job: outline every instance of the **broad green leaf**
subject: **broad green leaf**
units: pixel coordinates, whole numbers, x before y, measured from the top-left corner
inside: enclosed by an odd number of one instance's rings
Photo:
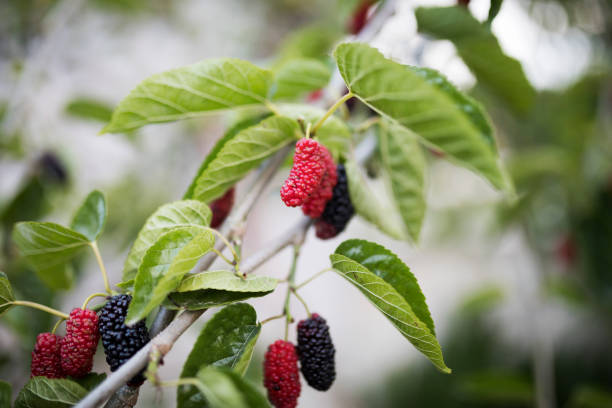
[[[472,121],[472,116],[461,109],[452,95],[430,82],[420,74],[405,66],[385,58],[379,51],[364,44],[354,43],[346,43],[338,46],[334,54],[340,71],[350,91],[374,110],[413,131],[428,143],[443,151],[457,163],[473,170],[485,177],[495,188],[502,189],[506,188],[506,182],[496,153],[487,142],[480,127]]]
[[[244,303],[237,303],[225,307],[206,323],[192,349],[183,367],[181,378],[194,377],[202,367],[209,365],[231,369],[242,376],[245,372],[251,359],[254,347],[261,329],[261,325],[257,323],[256,313],[252,306]],[[182,408],[203,407],[203,397],[194,386],[180,386],[177,391],[177,407]]]
[[[527,79],[519,62],[504,54],[496,38],[486,25],[481,24],[469,11],[461,7],[442,7],[422,8],[416,10],[415,14],[417,19],[419,31],[439,39],[450,40],[455,46],[459,55],[476,77],[479,83],[506,102],[515,112],[523,114],[529,110],[533,103],[536,95],[535,91]],[[495,2],[491,3],[491,11],[495,10]]]
[[[241,120],[228,129],[222,138],[217,141],[215,145],[208,154],[200,167],[183,197],[183,199],[189,199],[193,198],[194,191],[199,177],[208,167],[211,162],[215,159],[222,148],[227,142],[235,137],[240,131],[257,124],[262,120],[269,116],[269,114],[264,115],[258,115]]]
[[[366,179],[359,168],[356,162],[349,160],[345,164],[349,187],[349,192],[351,200],[357,214],[380,229],[384,233],[398,240],[405,240],[408,236],[403,224],[401,217],[396,208],[390,203],[384,203],[380,200],[381,194],[374,193]]]
[[[415,292],[415,288],[410,287],[410,279],[406,273],[408,269],[405,265],[396,263],[391,259],[396,258],[388,251],[377,254],[384,259],[379,263],[374,252],[372,258],[365,257],[366,265],[340,253],[335,253],[330,256],[333,268],[342,276],[358,288],[391,322],[400,332],[404,336],[440,370],[445,373],[451,373],[450,369],[445,365],[439,343],[427,324],[422,321],[405,298],[405,294]],[[377,269],[385,278],[380,276],[369,268],[387,268],[386,262],[393,268],[390,272],[386,269]],[[337,250],[344,252],[350,244],[342,244]],[[357,257],[363,255],[356,252],[350,255]],[[398,284],[398,289],[394,288],[394,284]],[[415,304],[420,302],[411,299]],[[401,266],[406,268],[400,272]],[[401,294],[398,290],[403,290]],[[365,243],[373,245],[377,244]]]
[[[0,380],[0,408],[11,408],[12,390],[11,384],[7,382]]]
[[[12,235],[15,242],[21,253],[34,268],[41,279],[49,286],[56,289],[66,289],[70,287],[72,280],[72,276],[66,264],[80,251],[89,245],[89,239],[82,234],[54,223],[46,222],[20,222],[15,225]]]
[[[72,230],[76,231],[89,239],[89,241],[96,241],[104,227],[105,221],[106,221],[107,211],[106,201],[103,193],[97,190],[94,190],[88,195],[83,203],[76,213],[70,226]]]
[[[343,255],[360,264],[392,286],[405,300],[410,306],[421,322],[425,323],[431,333],[435,335],[434,323],[431,317],[425,298],[415,277],[407,266],[392,252],[378,244],[364,240],[353,239],[342,242],[338,247],[334,253]]]
[[[269,292],[274,290],[277,286],[278,280],[270,277],[255,275],[249,275],[245,278],[237,276],[234,272],[225,270],[208,271],[190,275],[183,280],[177,290],[179,292],[186,292],[205,289],[225,290],[232,292]]]
[[[209,226],[212,214],[208,206],[202,202],[195,200],[184,200],[166,204],[160,207],[149,217],[140,231],[132,247],[129,252],[124,266],[123,277],[122,281],[125,282],[135,278],[139,266],[146,251],[160,236],[169,231],[176,228],[199,226]]]
[[[272,74],[248,62],[236,59],[224,58],[204,61],[151,76],[139,84],[116,108],[110,122],[102,131],[112,133],[123,132],[138,128],[147,124],[172,121],[194,117],[209,112],[242,106],[263,104],[268,93]]]
[[[6,274],[0,271],[0,316],[13,306],[9,303],[15,300],[11,285]]]
[[[294,99],[304,95],[305,93],[322,88],[329,82],[331,75],[331,69],[327,64],[315,59],[307,59],[299,58],[289,60],[275,70],[274,83],[270,91],[273,99]]]
[[[176,289],[184,275],[192,269],[201,257],[205,254],[214,246],[215,238],[212,232],[204,230],[200,227],[189,227],[171,230],[159,237],[155,243],[147,249],[137,273],[134,284],[133,297],[125,320],[127,325],[132,325],[143,319],[154,309],[161,304],[168,294]]]
[[[384,120],[380,126],[379,137],[379,143],[382,160],[388,176],[391,189],[406,229],[414,242],[418,241],[420,232],[426,209],[425,196],[425,158],[416,136],[406,128]]]
[[[345,122],[336,116],[330,116],[318,130],[316,134],[316,139],[325,145],[330,151],[337,162],[342,157],[346,157],[349,150],[351,139],[351,133]],[[325,110],[320,109],[309,105],[293,104],[283,104],[278,107],[281,114],[295,120],[299,119],[303,120],[305,127],[309,122],[312,126],[325,114]]]
[[[70,407],[86,396],[87,390],[75,382],[65,379],[51,379],[44,377],[35,377],[30,379],[23,389],[19,393],[15,403],[15,408],[59,408]]]
[[[65,110],[69,115],[83,119],[92,120],[103,122],[107,122],[111,119],[112,113],[112,108],[102,102],[89,98],[79,98],[71,101],[67,104]]]
[[[191,310],[199,310],[231,304],[251,298],[262,297],[273,291],[237,292],[223,290],[209,289],[203,289],[186,292],[174,292],[168,295],[168,299],[164,302],[163,306],[169,309],[178,310],[182,309]]]
[[[260,393],[257,388],[244,379],[236,372],[226,369],[222,369],[211,366],[203,367],[198,373],[197,378],[199,382],[198,388],[205,397],[208,404],[212,408],[269,408],[270,406],[265,396]]]
[[[208,202],[220,196],[230,187],[267,158],[291,142],[299,138],[299,130],[297,122],[285,117],[274,116],[263,120],[258,124],[241,131],[224,145],[197,179],[193,197],[204,202]]]
[[[99,373],[91,372],[80,378],[74,378],[70,377],[70,379],[74,381],[80,385],[88,391],[92,390],[102,382],[106,379],[107,375],[104,373]]]

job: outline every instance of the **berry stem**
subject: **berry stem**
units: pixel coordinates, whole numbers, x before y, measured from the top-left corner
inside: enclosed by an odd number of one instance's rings
[[[99,266],[101,272],[103,277],[105,289],[108,294],[112,294],[112,293],[109,282],[107,273],[96,241],[90,242],[90,244],[93,251]]]
[[[51,332],[51,334],[55,334],[56,331],[60,324],[65,320],[64,318],[60,318],[56,323],[53,328]]]
[[[227,238],[223,236],[220,232],[215,229],[208,227],[203,227],[207,230],[213,233],[218,236],[225,245],[228,249],[229,248],[232,254],[234,261],[235,262],[231,262],[227,260],[224,256],[220,256],[230,264],[235,266],[238,273],[238,267],[240,260],[240,258],[236,252],[234,248],[227,239]]]
[[[364,132],[381,121],[379,116],[375,116],[375,117],[370,118],[362,122],[354,128],[354,132],[356,133],[360,133]]]
[[[333,268],[326,268],[318,272],[303,282],[295,286],[294,287],[295,292],[296,291],[300,289],[325,273],[333,270]]]
[[[231,265],[235,264],[221,253],[221,252],[214,248],[212,248],[211,251],[213,252],[227,263],[230,265]]]
[[[101,293],[95,293],[86,298],[83,304],[82,309],[84,310],[86,309],[88,304],[93,298],[98,297],[105,297],[105,299],[108,295],[109,294]]]
[[[279,319],[285,317],[285,316],[284,312],[283,314],[273,316],[263,320],[259,323],[262,325],[271,321]]]
[[[297,292],[293,286],[291,289],[291,291],[296,298],[301,302],[305,309],[309,318],[311,317],[311,314],[309,309],[305,301]]]
[[[273,113],[278,116],[281,116],[281,114],[276,106],[271,102],[267,100],[265,100],[264,103],[267,108]]]
[[[7,302],[14,305],[30,307],[37,309],[59,317],[66,320],[69,319],[69,315],[55,309],[34,302],[26,301],[21,301],[17,300],[10,302]]]
[[[285,342],[288,339],[289,325],[292,319],[290,308],[290,303],[291,287],[294,283],[295,279],[295,274],[297,265],[297,261],[299,256],[301,245],[297,244],[293,246],[293,258],[291,266],[287,280],[290,286],[287,288],[287,292],[284,305],[284,315],[286,316],[285,327]]]
[[[331,115],[342,105],[348,100],[354,96],[350,91],[334,103],[328,110],[315,124],[312,129],[311,133],[313,137],[316,132]]]
[[[203,386],[202,385],[202,383],[195,378],[179,378],[181,379],[162,381],[158,381],[156,385],[160,387],[176,387],[182,385],[191,385],[197,387]]]

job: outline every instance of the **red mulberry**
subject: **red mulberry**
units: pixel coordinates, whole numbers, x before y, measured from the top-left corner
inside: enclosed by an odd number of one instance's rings
[[[294,207],[302,205],[307,198],[318,188],[325,172],[325,161],[323,160],[324,148],[320,143],[312,139],[304,138],[297,142],[295,150],[293,166],[288,177],[280,191],[281,198],[286,205],[290,207]]]
[[[298,366],[298,359],[294,345],[289,342],[281,340],[278,340],[270,345],[265,355],[264,366],[264,385],[268,392],[268,398],[273,405],[277,408],[293,408],[297,406],[297,401],[301,391]]]
[[[62,369],[65,374],[75,377],[81,377],[87,374],[91,371],[93,364],[93,359],[97,346],[99,338],[98,325],[98,317],[94,311],[85,309],[76,308],[70,313],[70,317],[66,324],[66,336],[60,341],[61,363]]]
[[[51,378],[61,378],[65,377],[62,372],[61,364],[60,345],[61,337],[55,335],[50,333],[42,333],[37,336],[37,340],[34,349],[31,354],[32,358],[31,365],[31,377],[40,376]]]
[[[210,225],[211,228],[217,228],[221,226],[233,207],[235,194],[235,188],[231,187],[225,194],[219,198],[215,200],[210,204],[210,208],[212,211],[212,219]]]
[[[323,146],[323,161],[324,159],[326,169],[320,185],[316,191],[306,200],[302,206],[302,210],[304,214],[312,218],[319,218],[323,212],[327,203],[333,197],[333,189],[337,182],[337,177],[336,166],[331,155],[327,149]]]

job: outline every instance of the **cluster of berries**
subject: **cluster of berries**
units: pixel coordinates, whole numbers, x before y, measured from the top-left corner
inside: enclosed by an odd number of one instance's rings
[[[328,149],[314,139],[302,138],[296,144],[292,169],[280,192],[282,201],[289,207],[301,206],[303,213],[316,220],[316,233],[319,238],[325,239],[334,237],[344,229],[354,212],[349,195],[346,173],[342,164],[336,166]]]
[[[76,308],[72,311],[66,324],[66,335],[62,337],[51,333],[39,333],[32,355],[31,370],[31,377],[44,376],[49,378],[80,377],[84,376],[91,371],[98,342],[101,336],[107,360],[113,372],[149,341],[149,335],[143,321],[132,327],[127,327],[124,322],[131,296],[125,295],[110,297],[98,316],[93,310]],[[145,380],[140,374],[129,383],[133,385],[140,385]]]
[[[269,400],[277,408],[293,408],[297,406],[297,401],[301,391],[301,385],[299,376],[298,361],[302,374],[310,386],[323,392],[329,389],[336,377],[335,368],[335,351],[326,321],[317,314],[313,314],[310,318],[300,321],[297,328],[297,338],[298,342],[297,349],[290,341],[278,340],[269,346],[264,358],[264,385],[267,390]]]

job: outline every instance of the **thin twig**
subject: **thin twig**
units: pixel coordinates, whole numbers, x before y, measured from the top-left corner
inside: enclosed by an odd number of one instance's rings
[[[101,272],[103,277],[105,289],[106,290],[108,294],[112,294],[107,273],[96,241],[92,241],[90,245],[93,251]]]

